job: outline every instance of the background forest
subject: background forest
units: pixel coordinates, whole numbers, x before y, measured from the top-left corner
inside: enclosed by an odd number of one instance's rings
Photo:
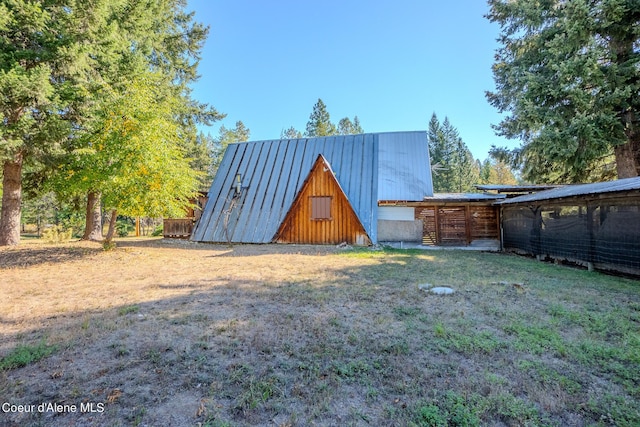
[[[193,98],[191,86],[199,79],[198,67],[209,28],[196,20],[183,0],[135,1],[52,1],[47,3],[11,0],[0,3],[0,158],[2,162],[0,246],[17,245],[26,224],[35,224],[38,234],[45,225],[57,224],[86,240],[102,240],[106,221],[106,241],[110,241],[116,232],[125,234],[133,217],[156,218],[181,215],[190,198],[209,186],[227,145],[251,139],[248,125],[238,120],[233,128],[220,127],[217,137],[201,131],[226,115]],[[488,159],[475,159],[447,116],[441,123],[436,113],[426,122],[435,192],[471,192],[476,184],[553,183],[576,183],[637,176],[640,169],[640,4],[630,0],[541,2],[490,0],[486,19],[500,26],[501,33],[493,67],[495,90],[486,92],[487,99],[505,118],[494,127],[496,134],[521,141],[518,148],[492,147]],[[333,122],[322,99],[317,99],[303,133],[291,126],[272,138],[296,138],[365,132],[357,115]],[[151,233],[156,226],[152,221],[147,227]]]

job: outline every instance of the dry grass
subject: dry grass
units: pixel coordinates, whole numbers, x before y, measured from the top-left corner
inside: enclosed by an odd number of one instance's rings
[[[25,413],[0,411],[0,425],[283,425],[437,425],[637,425],[640,421],[640,287],[636,281],[545,264],[513,256],[486,253],[347,250],[314,246],[214,246],[151,240],[123,239],[115,250],[106,252],[98,245],[83,242],[50,246],[32,241],[16,249],[0,249],[0,397],[0,404],[35,405],[50,403],[76,406],[78,411]],[[433,296],[418,290],[418,283],[453,286],[457,291],[453,296]],[[80,412],[81,406],[92,403],[98,412]]]

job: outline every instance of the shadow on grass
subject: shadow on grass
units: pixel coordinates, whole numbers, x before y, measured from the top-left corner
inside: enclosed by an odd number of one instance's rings
[[[212,255],[212,257],[235,256],[254,256],[280,254],[320,255],[334,253],[346,251],[333,245],[275,244],[240,244],[206,243],[194,242],[184,239],[160,238],[121,238],[115,240],[116,244],[118,248],[155,248],[180,249],[186,252],[193,251],[220,251],[221,253]]]
[[[587,276],[589,293],[597,288],[603,298],[627,288],[607,279],[603,286],[597,276],[570,271],[557,277],[549,267],[536,265],[537,283],[524,260],[470,253],[372,252],[358,250],[339,254],[374,261],[337,269],[326,263],[332,275],[278,282],[211,277],[195,282],[157,283],[145,290],[151,294],[155,289],[181,291],[179,295],[141,302],[131,301],[112,308],[65,313],[56,318],[41,319],[45,327],[2,338],[14,342],[30,336],[34,342],[47,338],[59,351],[26,367],[0,372],[0,396],[14,404],[53,402],[79,406],[83,403],[104,404],[104,412],[18,413],[2,414],[10,425],[50,424],[111,425],[125,424],[168,425],[422,425],[455,423],[452,417],[466,414],[468,426],[479,420],[487,424],[527,425],[597,424],[605,416],[621,426],[630,413],[615,413],[621,401],[631,402],[631,411],[639,409],[638,394],[630,397],[602,373],[590,372],[568,357],[558,357],[544,347],[541,354],[516,349],[526,339],[544,343],[545,337],[531,336],[526,326],[552,315],[572,328],[584,321],[576,309],[584,305],[576,280]],[[423,281],[457,285],[457,293],[447,297],[425,296],[416,287]],[[514,282],[529,278],[527,291],[488,284],[497,278]],[[560,299],[546,293],[539,281],[551,276],[550,286],[569,287]],[[250,256],[260,255],[264,247],[238,247],[227,253]],[[626,304],[640,310],[638,292],[628,294]],[[297,254],[299,248],[263,246],[272,254],[283,249]],[[118,247],[128,247],[124,239]]]
[[[47,245],[43,244],[36,247],[30,246],[20,246],[13,248],[0,251],[0,268],[23,268],[48,263],[63,263],[77,260],[102,252],[102,247],[98,245],[77,247],[73,246],[53,245]]]

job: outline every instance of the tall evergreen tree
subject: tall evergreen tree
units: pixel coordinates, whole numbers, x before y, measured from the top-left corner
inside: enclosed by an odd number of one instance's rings
[[[280,139],[298,139],[303,137],[302,133],[294,128],[293,126],[292,126],[287,129],[282,131],[280,137]]]
[[[216,111],[192,100],[188,86],[197,76],[198,55],[207,32],[206,28],[192,21],[193,14],[183,12],[183,0],[138,1],[128,0],[113,2],[108,0],[31,2],[14,0],[0,4],[0,83],[2,123],[0,127],[0,156],[4,162],[4,200],[0,222],[0,245],[17,244],[19,239],[20,204],[23,184],[22,169],[25,164],[40,177],[33,182],[42,183],[58,164],[64,164],[77,149],[90,148],[92,143],[82,136],[97,133],[102,124],[97,119],[114,94],[124,94],[134,77],[148,71],[160,72],[165,78],[157,82],[168,90],[167,96],[181,98],[173,114],[181,129],[177,142],[186,146],[196,133],[195,123],[211,121],[221,117]],[[87,219],[99,219],[100,193],[89,189]],[[100,233],[100,227],[93,227],[91,235]],[[39,165],[49,165],[48,171]]]
[[[64,10],[62,2],[53,2],[46,3],[17,0],[0,4],[0,116],[2,120],[0,127],[0,158],[3,168],[3,183],[2,206],[0,216],[0,246],[18,244],[20,236],[20,223],[22,196],[22,177],[25,164],[35,164],[44,156],[56,151],[70,130],[69,122],[64,117],[71,113],[69,94],[70,85],[61,75],[77,58],[73,34],[68,30],[72,23],[72,16]]]
[[[514,150],[501,150],[516,165],[523,165],[524,177],[532,181],[569,182],[589,181],[610,177],[612,171],[607,166],[614,155],[618,178],[639,176],[640,167],[640,2],[633,0],[579,0],[565,1],[489,0],[490,11],[486,17],[501,26],[500,44],[493,67],[496,91],[487,93],[488,101],[501,112],[509,114],[496,127],[498,135],[521,139],[521,146]]]
[[[339,121],[337,129],[337,134],[341,135],[358,134],[364,133],[357,116],[354,116],[354,120],[352,122],[347,116]]]
[[[336,126],[331,122],[330,115],[324,103],[320,98],[314,106],[306,126],[306,136],[313,137],[335,135],[337,131]]]
[[[455,153],[453,165],[454,165],[454,178],[453,187],[454,191],[462,193],[475,191],[475,185],[479,182],[480,176],[480,171],[472,154],[461,138],[458,136],[454,139]]]
[[[489,159],[485,159],[482,163],[479,159],[476,162],[479,172],[479,183],[482,184],[489,184],[490,182],[490,175],[491,165]]]
[[[459,135],[457,130],[446,117],[441,125],[435,113],[430,118],[427,135],[432,165],[434,192],[469,192],[474,191],[474,186],[479,180],[479,169],[470,151]]]
[[[450,184],[453,180],[452,159],[453,155],[452,146],[448,143],[441,125],[435,113],[433,113],[429,122],[427,135],[428,141],[433,179],[434,192],[448,192],[453,191]]]
[[[479,183],[483,184],[516,185],[518,182],[509,165],[503,161],[498,159],[488,159],[481,163],[478,160],[478,167],[480,171]]]
[[[317,102],[314,106],[308,122],[307,121],[305,136],[312,137],[338,135],[360,134],[364,132],[358,117],[355,115],[353,121],[347,117],[342,118],[339,122],[337,126],[331,122],[330,115],[323,101],[319,98]],[[291,134],[295,136],[295,129],[290,127]]]
[[[246,127],[242,121],[237,121],[234,128],[228,130],[223,124],[219,130],[219,136],[213,139],[212,162],[212,168],[211,173],[213,177],[216,173],[221,162],[225,151],[229,144],[249,141],[250,135],[250,129]]]

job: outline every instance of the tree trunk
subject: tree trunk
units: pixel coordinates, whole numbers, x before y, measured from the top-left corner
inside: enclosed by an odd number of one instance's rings
[[[109,243],[112,241],[115,231],[116,222],[117,218],[117,210],[113,208],[111,215],[111,217],[107,234],[105,238],[105,242]]]
[[[631,143],[629,142],[616,146],[614,150],[615,154],[617,175],[619,179],[634,177],[638,176],[638,171],[636,165],[633,147]]]
[[[101,201],[101,197],[100,192],[89,192],[87,197],[86,220],[85,230],[81,240],[98,241],[102,241],[102,224]]]
[[[22,154],[18,153],[12,160],[5,161],[3,169],[3,185],[2,206],[0,216],[0,246],[11,246],[18,245],[20,240],[21,200],[21,194],[22,184],[21,179],[23,159]]]
[[[618,179],[636,177],[640,175],[640,117],[638,117],[639,112],[634,109],[638,107],[633,97],[638,95],[632,95],[628,101],[628,105],[636,106],[626,108],[620,112],[620,116],[627,142],[614,148]],[[624,35],[616,34],[612,34],[609,42],[616,59],[616,65],[620,67],[620,72],[625,69],[630,62],[634,55],[634,46],[637,40],[632,31],[627,31]],[[620,87],[631,86],[636,84],[631,77],[625,77],[620,83]]]

